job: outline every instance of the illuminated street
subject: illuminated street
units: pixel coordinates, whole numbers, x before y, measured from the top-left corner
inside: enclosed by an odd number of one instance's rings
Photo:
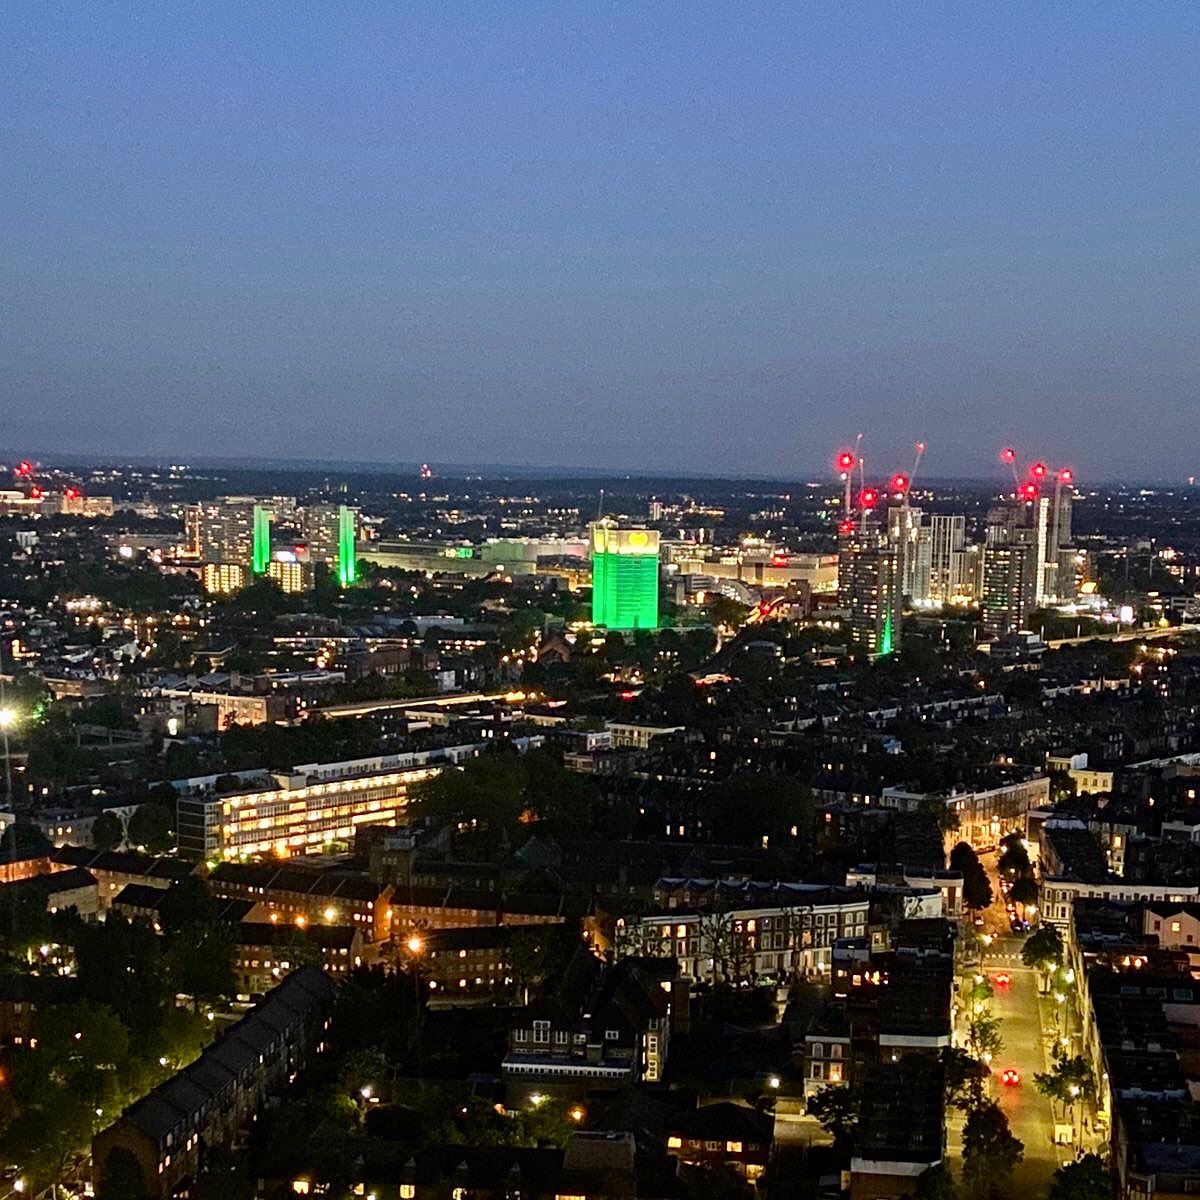
[[[1025,1145],[1025,1157],[1013,1176],[1012,1193],[1030,1192],[1045,1193],[1051,1175],[1062,1160],[1073,1156],[1067,1147],[1060,1156],[1053,1145],[1053,1120],[1049,1100],[1037,1091],[1033,1076],[1045,1070],[1045,1041],[1039,1010],[1036,972],[1019,964],[1022,938],[1009,937],[995,940],[985,960],[985,973],[994,980],[999,971],[1006,971],[1012,981],[1006,986],[997,986],[991,1003],[996,1016],[1000,1018],[1003,1048],[993,1064],[997,1078],[997,1097],[1014,1133]],[[999,1085],[999,1072],[1014,1067],[1021,1075],[1020,1085],[1013,1087]]]

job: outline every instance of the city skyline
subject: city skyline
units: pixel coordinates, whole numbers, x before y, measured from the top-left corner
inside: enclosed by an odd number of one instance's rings
[[[314,457],[430,460],[776,476],[811,475],[846,430],[900,428],[930,439],[930,475],[987,476],[994,447],[1036,429],[1046,453],[1073,457],[1085,479],[1182,478],[1194,472],[1193,412],[1200,371],[1190,350],[1200,302],[1193,276],[1194,161],[1199,13],[1180,3],[1111,11],[1026,4],[999,13],[745,10],[702,4],[686,25],[657,10],[600,15],[549,4],[521,10],[364,7],[291,21],[266,8],[80,13],[71,19],[31,3],[12,10],[0,94],[6,109],[3,255],[7,321],[0,366],[7,429],[16,442],[62,453]]]

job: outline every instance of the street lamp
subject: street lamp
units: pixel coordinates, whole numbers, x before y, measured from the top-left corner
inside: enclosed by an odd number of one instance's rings
[[[423,942],[421,938],[415,934],[407,938],[406,947],[410,954],[415,956],[420,954],[423,949]]]

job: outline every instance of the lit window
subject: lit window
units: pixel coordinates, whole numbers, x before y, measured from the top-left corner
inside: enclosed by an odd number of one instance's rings
[[[400,1200],[412,1200],[415,1196],[415,1187],[411,1184],[401,1184],[399,1190]]]
[[[682,1139],[678,1136],[669,1136],[667,1142],[668,1149],[680,1149],[682,1146]]]
[[[741,1141],[726,1141],[726,1151],[730,1153],[741,1153],[743,1149],[743,1145]]]

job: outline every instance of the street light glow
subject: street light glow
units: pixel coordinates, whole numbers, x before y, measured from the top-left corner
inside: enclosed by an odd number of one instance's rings
[[[406,946],[409,952],[414,955],[420,954],[423,948],[423,941],[419,936],[413,935],[407,939]]]
[[[13,727],[17,720],[17,713],[11,706],[4,706],[0,708],[0,730],[7,730]]]

